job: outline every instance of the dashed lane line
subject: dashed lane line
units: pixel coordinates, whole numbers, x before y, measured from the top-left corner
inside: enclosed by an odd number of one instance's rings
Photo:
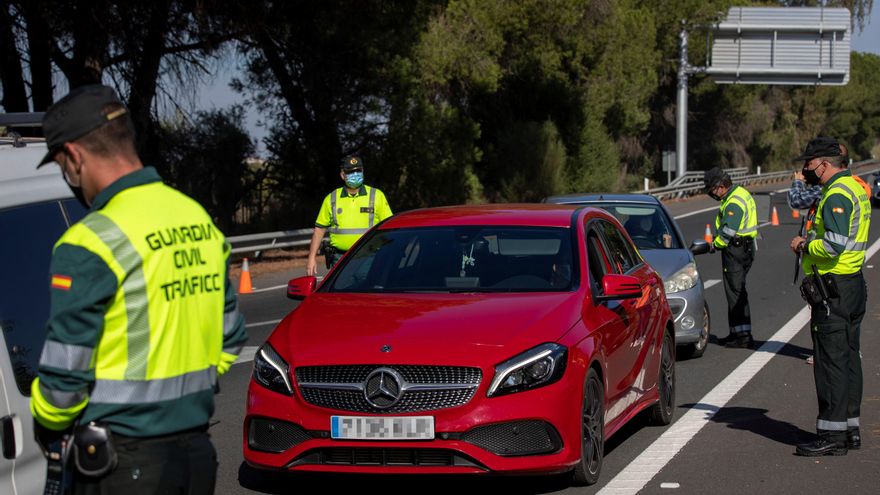
[[[263,326],[272,325],[279,323],[282,319],[277,319],[275,320],[265,321],[245,324],[246,328],[250,328]]]
[[[721,409],[809,322],[810,312],[809,306],[805,306],[796,314],[766,342],[717,385],[657,439],[598,492],[601,495],[614,495],[635,494],[642,490],[700,430]],[[866,254],[866,260],[870,259],[880,248],[880,240],[874,242]]]
[[[704,290],[712,287],[718,284],[722,281],[719,279],[711,279],[704,282]]]

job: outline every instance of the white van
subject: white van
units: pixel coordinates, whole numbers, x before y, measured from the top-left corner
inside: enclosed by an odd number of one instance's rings
[[[86,212],[65,184],[58,166],[35,168],[47,151],[43,139],[20,139],[0,132],[0,451],[0,493],[13,495],[42,494],[45,482],[46,462],[34,438],[32,426],[33,420],[29,410],[30,386],[35,377],[45,337],[49,310],[49,263],[53,246],[67,228],[82,218]],[[0,131],[14,129],[19,125],[31,126],[39,124],[42,114],[0,114]]]

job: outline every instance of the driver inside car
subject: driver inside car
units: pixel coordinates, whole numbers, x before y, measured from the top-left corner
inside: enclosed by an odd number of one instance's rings
[[[671,248],[672,240],[671,236],[658,224],[661,222],[655,222],[654,215],[635,215],[630,217],[626,223],[625,228],[630,234],[636,243],[638,247],[648,247],[650,246],[638,246],[639,242],[636,240],[639,238],[648,240],[652,244],[650,247],[658,247]]]

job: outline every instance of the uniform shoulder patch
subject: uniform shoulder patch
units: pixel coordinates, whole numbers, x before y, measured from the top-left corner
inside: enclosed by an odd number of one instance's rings
[[[728,211],[727,214],[729,216],[733,216],[734,214],[734,212],[732,211]]]
[[[836,214],[840,214],[844,213],[844,209],[841,207],[833,207],[832,210],[832,212]]]
[[[59,275],[53,274],[51,278],[51,288],[58,289],[68,291],[72,288],[72,277],[64,275]]]

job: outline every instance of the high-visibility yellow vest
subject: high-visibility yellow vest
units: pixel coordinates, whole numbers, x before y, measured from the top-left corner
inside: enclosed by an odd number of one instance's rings
[[[224,315],[224,298],[229,245],[203,208],[194,200],[159,181],[121,190],[102,208],[89,214],[65,233],[57,243],[81,247],[100,257],[117,277],[118,289],[105,310],[102,334],[94,350],[64,342],[48,342],[41,361],[53,362],[53,353],[70,363],[72,353],[81,353],[82,367],[94,373],[94,386],[89,391],[63,392],[48,390],[35,380],[32,389],[32,409],[39,412],[44,424],[64,426],[82,411],[81,421],[106,420],[115,425],[113,418],[136,418],[137,424],[122,423],[125,427],[113,430],[129,435],[146,436],[163,433],[163,423],[173,423],[176,430],[206,425],[213,410],[213,393],[223,350],[223,333],[238,317],[238,312]]]
[[[743,237],[755,238],[758,232],[756,206],[753,198],[749,192],[744,188],[740,186],[733,186],[733,190],[727,196],[723,201],[721,205],[715,221],[716,232],[723,231],[729,239],[736,235]],[[738,227],[735,230],[727,226],[721,227],[723,216],[729,204],[737,204],[743,211],[743,216]]]
[[[390,216],[390,208],[384,195],[380,190],[369,186],[363,186],[366,195],[349,196],[344,188],[338,188],[329,195],[329,203],[331,223],[328,229],[331,245],[342,251],[346,251],[365,233],[377,223]]]
[[[818,205],[811,238],[802,260],[802,268],[806,274],[813,274],[812,265],[816,265],[819,274],[850,274],[858,272],[864,263],[867,246],[871,212],[870,200],[862,186],[851,176],[842,176],[825,186],[824,193]],[[823,208],[827,200],[836,195],[843,195],[853,206],[850,216],[850,228],[847,236],[826,231],[823,215]],[[830,242],[844,246],[844,250],[838,253],[835,247]]]

